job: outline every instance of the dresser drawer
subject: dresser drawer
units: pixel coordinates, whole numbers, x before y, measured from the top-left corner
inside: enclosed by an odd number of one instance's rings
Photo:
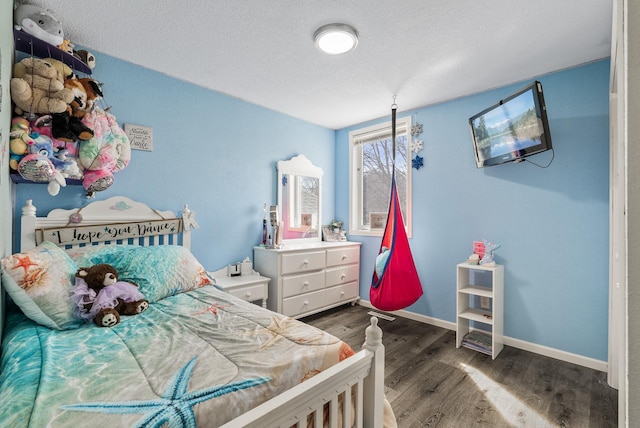
[[[342,302],[346,302],[350,300],[353,300],[358,297],[359,293],[359,285],[357,281],[349,283],[328,288],[325,291],[325,303],[329,305]]]
[[[283,307],[282,314],[289,316],[294,316],[321,308],[326,305],[325,296],[325,289],[283,299]]]
[[[325,272],[323,271],[306,274],[288,276],[282,278],[282,297],[289,297],[300,294],[318,290],[324,289],[325,285]]]
[[[328,267],[355,263],[359,263],[360,257],[360,246],[351,247],[330,249],[327,250],[326,259],[326,266]]]
[[[264,284],[257,284],[259,285],[254,285],[236,288],[237,289],[231,289],[227,291],[228,293],[246,301],[264,300],[266,297]]]
[[[359,280],[359,265],[356,264],[352,265],[342,266],[326,269],[326,284],[328,287],[331,286]]]
[[[310,271],[323,269],[325,265],[325,251],[313,251],[301,253],[285,254],[282,255],[282,275],[293,273]]]

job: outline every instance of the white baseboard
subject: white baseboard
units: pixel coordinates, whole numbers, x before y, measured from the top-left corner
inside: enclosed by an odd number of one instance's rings
[[[544,346],[505,336],[504,337],[504,344],[509,346],[567,362],[607,373],[607,362],[591,358]],[[410,319],[443,328],[456,331],[456,324],[454,323],[404,310],[383,312]],[[365,307],[379,310],[372,305],[370,301],[359,299],[358,304]]]

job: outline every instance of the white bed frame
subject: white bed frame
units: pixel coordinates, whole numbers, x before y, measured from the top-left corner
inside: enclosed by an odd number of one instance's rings
[[[372,317],[370,326],[366,328],[364,345],[361,351],[311,378],[227,423],[223,428],[250,427],[306,427],[308,419],[312,419],[316,428],[323,427],[323,407],[329,406],[330,420],[328,426],[332,428],[352,426],[348,421],[355,420],[354,427],[383,428],[385,350],[382,341],[382,331],[377,325],[377,319]],[[45,217],[36,217],[36,208],[29,199],[22,209],[20,251],[31,249],[44,240],[48,240],[68,249],[88,245],[182,245],[190,249],[190,230],[198,226],[193,219],[194,215],[185,204],[180,217],[169,211],[157,211],[144,204],[122,196],[116,196],[105,200],[93,202],[79,209],[54,209]],[[343,421],[340,426],[338,416],[341,412]],[[78,214],[83,220],[77,224]]]

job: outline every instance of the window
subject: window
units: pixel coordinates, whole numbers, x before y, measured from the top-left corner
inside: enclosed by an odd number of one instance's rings
[[[354,131],[349,133],[350,151],[350,212],[349,233],[355,235],[382,236],[388,211],[393,163],[391,121]],[[411,117],[396,119],[396,184],[403,218],[407,232],[407,236],[411,237],[411,160],[410,156],[411,132]]]

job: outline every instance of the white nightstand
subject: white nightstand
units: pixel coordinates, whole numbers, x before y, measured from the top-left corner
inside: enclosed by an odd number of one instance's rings
[[[256,273],[252,275],[228,276],[226,267],[215,272],[208,272],[210,276],[215,279],[215,285],[218,289],[242,299],[251,302],[261,300],[263,308],[267,308],[268,286],[270,278],[264,277]]]

